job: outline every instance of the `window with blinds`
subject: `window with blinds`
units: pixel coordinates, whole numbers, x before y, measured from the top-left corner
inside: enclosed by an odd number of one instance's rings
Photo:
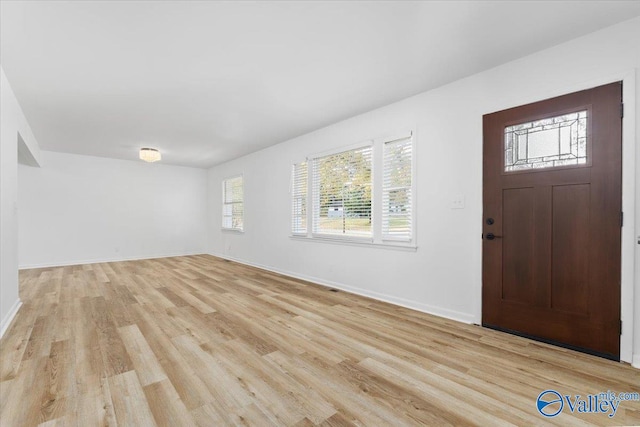
[[[243,176],[238,176],[223,180],[223,203],[222,226],[223,229],[242,231],[243,229],[243,215],[244,211],[243,204]]]
[[[292,215],[291,230],[293,234],[307,234],[307,198],[308,174],[307,161],[292,165]]]
[[[395,240],[410,241],[412,237],[413,196],[412,191],[412,141],[411,137],[385,142],[383,149],[383,173],[382,206],[382,240]]]
[[[409,131],[395,136],[373,140],[365,146],[340,152],[313,156],[306,161],[291,165],[291,233],[294,238],[342,239],[352,244],[367,244],[416,249],[415,218],[414,140],[413,132]]]
[[[313,159],[312,165],[313,227],[313,234],[318,235],[342,236],[368,238],[372,238],[372,145],[356,149]]]

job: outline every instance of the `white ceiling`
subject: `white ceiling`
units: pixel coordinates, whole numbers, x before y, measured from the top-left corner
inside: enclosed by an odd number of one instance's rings
[[[67,2],[33,1],[1,1],[0,61],[42,149],[124,159],[137,159],[137,149],[145,145],[160,148],[165,163],[204,167],[214,165],[305,133],[624,20],[640,15],[640,1],[595,1],[515,2],[498,1],[444,2],[218,2],[156,1]]]

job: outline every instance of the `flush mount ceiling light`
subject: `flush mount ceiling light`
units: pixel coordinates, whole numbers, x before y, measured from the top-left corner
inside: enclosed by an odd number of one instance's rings
[[[139,158],[147,162],[155,162],[161,160],[161,154],[157,149],[149,148],[140,148]]]

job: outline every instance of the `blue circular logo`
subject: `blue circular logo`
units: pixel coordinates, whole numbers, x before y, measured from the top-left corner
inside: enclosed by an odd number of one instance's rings
[[[537,399],[537,409],[542,416],[549,417],[554,417],[558,415],[563,409],[564,403],[561,395],[557,391],[553,390],[548,390],[541,392]]]

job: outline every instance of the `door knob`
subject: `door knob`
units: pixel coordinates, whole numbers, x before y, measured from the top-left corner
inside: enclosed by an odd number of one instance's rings
[[[497,238],[502,238],[502,236],[498,236],[492,233],[487,233],[485,237],[486,240],[493,240]]]

